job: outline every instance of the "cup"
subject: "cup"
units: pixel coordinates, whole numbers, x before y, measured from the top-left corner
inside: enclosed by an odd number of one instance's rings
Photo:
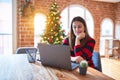
[[[83,60],[80,62],[79,71],[81,75],[86,75],[87,71],[88,63],[86,60]]]
[[[87,67],[81,67],[80,65],[79,70],[80,74],[82,75],[86,75],[87,71]]]
[[[36,60],[36,50],[28,49],[26,49],[27,56],[28,60],[30,63],[34,63]]]

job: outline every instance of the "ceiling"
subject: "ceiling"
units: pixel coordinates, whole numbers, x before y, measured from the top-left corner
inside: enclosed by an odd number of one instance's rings
[[[93,0],[96,1],[107,2],[115,3],[120,2],[120,0]]]

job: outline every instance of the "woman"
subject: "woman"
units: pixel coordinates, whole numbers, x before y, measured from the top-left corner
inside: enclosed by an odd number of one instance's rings
[[[70,29],[69,36],[64,40],[63,45],[70,45],[71,51],[71,60],[78,62],[79,62],[84,59],[88,61],[88,64],[89,66],[94,68],[94,65],[92,59],[92,55],[95,44],[95,40],[89,36],[86,24],[83,18],[82,18],[78,16],[78,17],[73,18],[73,20],[72,20]]]

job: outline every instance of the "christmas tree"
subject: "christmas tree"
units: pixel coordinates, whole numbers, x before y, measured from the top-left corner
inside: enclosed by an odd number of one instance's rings
[[[65,36],[64,31],[65,30],[62,30],[60,19],[61,17],[60,18],[60,13],[58,9],[59,9],[58,5],[56,4],[56,0],[54,0],[50,7],[50,11],[47,17],[46,26],[44,33],[42,35],[42,42],[50,44],[61,44]]]

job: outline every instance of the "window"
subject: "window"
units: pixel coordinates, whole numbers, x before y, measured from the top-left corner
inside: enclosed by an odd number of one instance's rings
[[[34,44],[35,48],[40,41],[40,36],[43,32],[45,28],[46,22],[46,16],[43,14],[36,14],[34,18],[35,31],[34,32],[35,37],[34,38]]]
[[[0,29],[1,27],[0,32],[0,54],[12,54],[12,0],[0,0],[0,12],[1,10],[0,15]]]
[[[90,13],[85,7],[78,5],[71,5],[67,7],[61,12],[61,16],[62,28],[65,29],[66,33],[67,34],[69,30],[69,28],[71,24],[71,20],[76,16],[80,16],[85,19],[88,29],[88,31],[92,38],[94,35],[94,27],[93,23],[94,25],[92,15]]]
[[[115,31],[115,38],[120,40],[120,24],[116,24]]]
[[[113,39],[113,22],[110,18],[106,18],[102,21],[101,26],[101,30],[100,43],[100,55],[103,56],[105,55],[104,51],[105,53],[105,39]]]
[[[112,20],[107,18],[103,20],[101,26],[101,36],[113,36],[113,27]]]

